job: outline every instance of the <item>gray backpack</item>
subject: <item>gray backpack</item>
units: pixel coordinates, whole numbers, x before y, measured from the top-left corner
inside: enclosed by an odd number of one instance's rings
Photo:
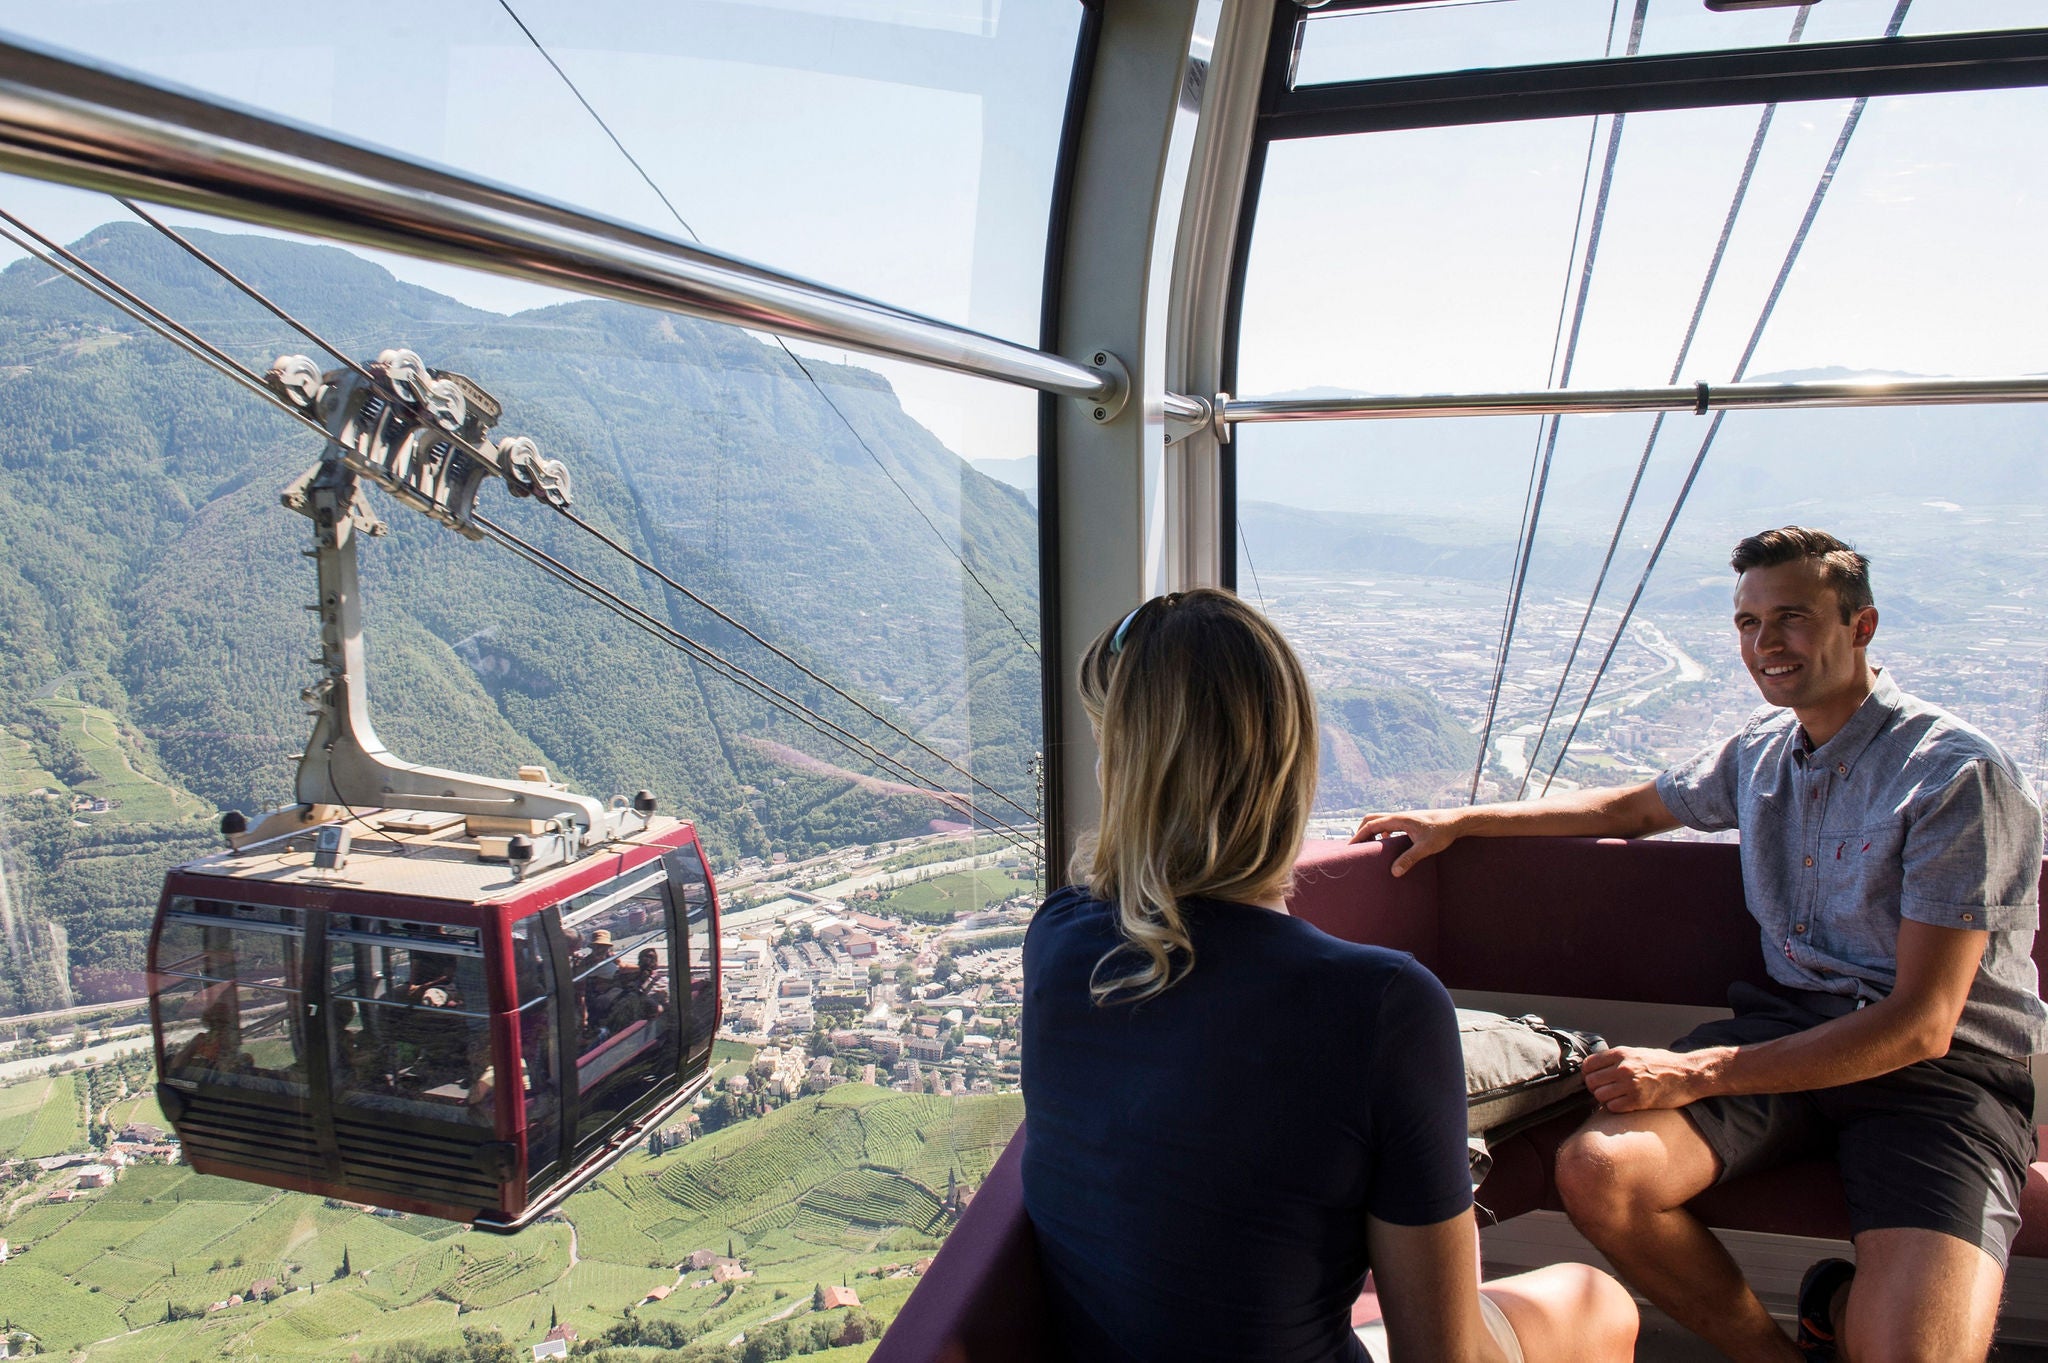
[[[1592,1100],[1579,1076],[1586,1057],[1608,1047],[1605,1039],[1593,1033],[1554,1028],[1533,1014],[1510,1018],[1495,1012],[1457,1009],[1468,1096],[1468,1132],[1473,1181],[1476,1187],[1492,1165],[1487,1146],[1560,1114],[1591,1109]]]

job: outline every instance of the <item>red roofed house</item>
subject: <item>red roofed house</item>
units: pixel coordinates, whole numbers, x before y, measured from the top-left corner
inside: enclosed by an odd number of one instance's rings
[[[851,1287],[835,1286],[824,1286],[822,1297],[822,1307],[827,1310],[843,1307],[858,1307],[860,1303],[857,1293]]]

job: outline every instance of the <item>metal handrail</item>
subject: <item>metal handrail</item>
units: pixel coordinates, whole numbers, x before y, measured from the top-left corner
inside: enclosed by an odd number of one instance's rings
[[[583,293],[909,361],[1112,406],[1122,401],[1120,380],[1112,372],[894,307],[633,226],[82,59],[0,34],[0,170],[466,267]]]
[[[1978,378],[1874,379],[1674,385],[1637,388],[1309,398],[1220,398],[1220,420],[1232,423],[1525,415],[1736,411],[1745,410],[2010,403],[2048,401],[2048,375]]]

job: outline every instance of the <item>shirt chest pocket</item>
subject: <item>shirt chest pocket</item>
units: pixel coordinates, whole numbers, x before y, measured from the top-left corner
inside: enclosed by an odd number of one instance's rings
[[[1819,892],[1813,915],[1814,946],[1848,962],[1888,966],[1895,958],[1903,873],[1904,819],[1896,817],[1849,828],[1821,831],[1816,854]]]

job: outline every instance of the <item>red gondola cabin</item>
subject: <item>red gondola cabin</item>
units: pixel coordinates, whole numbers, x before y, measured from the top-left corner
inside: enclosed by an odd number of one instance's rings
[[[186,864],[168,876],[149,949],[160,1102],[199,1171],[512,1231],[546,1211],[697,1092],[705,1076],[719,1017],[717,897],[693,827],[664,817],[569,863],[524,876],[511,839],[469,836],[459,816],[382,810]]]

